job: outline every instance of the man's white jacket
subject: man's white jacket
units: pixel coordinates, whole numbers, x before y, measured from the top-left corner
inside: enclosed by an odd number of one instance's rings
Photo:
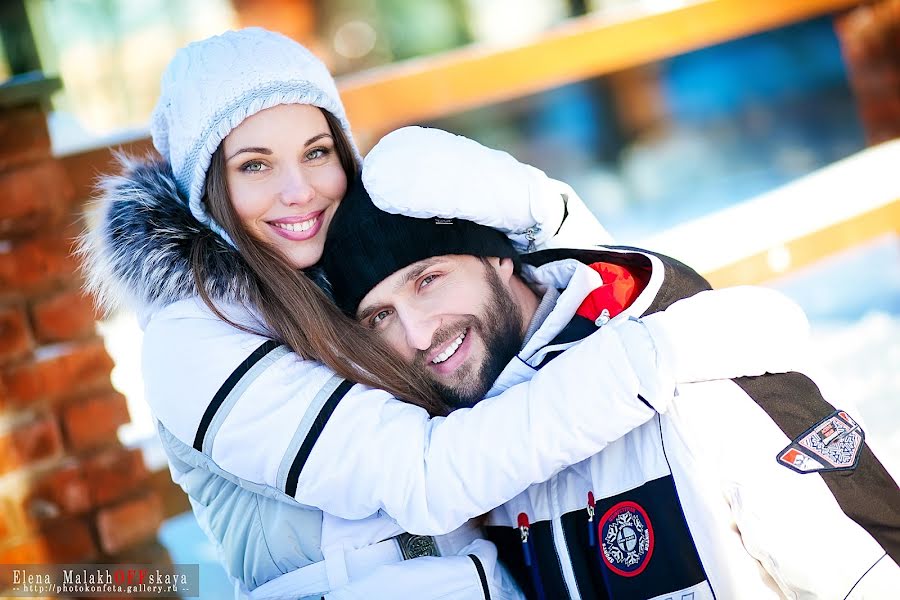
[[[856,413],[836,399],[826,399],[813,379],[798,370],[784,374],[682,384],[665,414],[659,414],[590,458],[561,471],[490,513],[491,536],[505,561],[532,595],[549,598],[748,598],[890,598],[900,589],[900,571],[895,561],[900,551],[900,491],[867,446]],[[550,314],[496,382],[494,394],[533,376],[577,346],[578,340],[597,328],[664,309],[672,300],[706,286],[696,274],[671,259],[636,250],[608,248],[596,251],[547,251],[526,258],[525,278],[542,287],[563,290]],[[640,282],[625,307],[615,305],[624,292],[609,292],[618,282],[617,267]],[[585,384],[576,394],[591,397],[603,392]],[[563,405],[576,399],[560,391],[556,402]],[[776,333],[769,341],[773,349],[783,342]],[[698,334],[697,344],[709,342]]]

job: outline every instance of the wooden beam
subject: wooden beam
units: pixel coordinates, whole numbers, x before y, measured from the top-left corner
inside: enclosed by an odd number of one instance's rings
[[[524,45],[512,47],[470,46],[436,56],[405,61],[341,78],[339,88],[354,129],[361,133],[381,132],[400,126],[557,87],[564,84],[644,64],[715,44],[859,5],[860,0],[702,0],[684,2],[677,8],[618,11],[613,14],[602,11],[570,20]]]
[[[702,0],[686,3],[679,8],[653,11],[619,11],[614,15],[598,13],[570,20],[525,45],[513,47],[470,46],[436,56],[401,62],[339,79],[339,87],[353,127],[364,139],[401,125],[435,118],[467,109],[553,88],[566,83],[612,72],[669,57],[692,50],[840,10],[859,4],[859,0]],[[111,161],[108,148],[61,157],[79,196],[85,197],[90,193],[96,174],[106,171]],[[140,152],[151,147],[148,139],[124,146]]]
[[[858,246],[885,235],[900,236],[900,197],[892,203],[798,238],[764,252],[760,252],[718,269],[704,273],[712,285],[717,288],[738,285],[761,284],[811,265],[826,257]]]
[[[871,147],[756,197],[676,226],[651,237],[635,241],[635,245],[652,249],[682,260],[704,274],[716,286],[763,283],[826,257],[885,235],[900,235],[900,179],[893,175],[900,160],[900,138]]]

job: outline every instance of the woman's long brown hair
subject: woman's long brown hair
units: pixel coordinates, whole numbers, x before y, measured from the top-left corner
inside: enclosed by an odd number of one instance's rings
[[[426,409],[432,415],[445,415],[450,411],[426,378],[402,362],[374,332],[344,315],[316,284],[301,271],[294,269],[274,246],[251,236],[242,225],[230,200],[227,187],[222,143],[213,155],[207,174],[205,200],[211,215],[231,237],[241,256],[254,275],[246,294],[265,322],[267,332],[258,332],[229,320],[217,307],[206,291],[201,256],[213,250],[210,237],[200,236],[195,242],[192,254],[192,269],[202,299],[217,315],[242,330],[264,334],[285,344],[302,358],[320,361],[346,379],[385,390],[398,398]],[[351,145],[338,120],[327,111],[323,110],[335,143],[335,149],[349,181],[355,177],[358,168]]]

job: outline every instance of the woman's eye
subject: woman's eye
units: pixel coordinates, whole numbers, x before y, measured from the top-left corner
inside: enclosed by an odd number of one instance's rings
[[[327,155],[328,151],[324,148],[315,148],[307,153],[306,156],[307,160],[315,160],[323,157]]]
[[[372,316],[370,320],[370,326],[374,328],[378,326],[382,321],[390,315],[392,311],[386,309],[379,312]]]
[[[241,170],[244,172],[249,172],[253,173],[262,171],[265,167],[263,163],[259,161],[249,161],[241,166]]]

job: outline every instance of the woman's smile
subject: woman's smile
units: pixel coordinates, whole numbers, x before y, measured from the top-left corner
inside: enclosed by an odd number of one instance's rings
[[[276,234],[288,240],[297,241],[302,241],[307,240],[313,237],[318,233],[322,226],[323,222],[322,216],[325,211],[324,210],[298,217],[290,217],[266,222],[272,227]]]

